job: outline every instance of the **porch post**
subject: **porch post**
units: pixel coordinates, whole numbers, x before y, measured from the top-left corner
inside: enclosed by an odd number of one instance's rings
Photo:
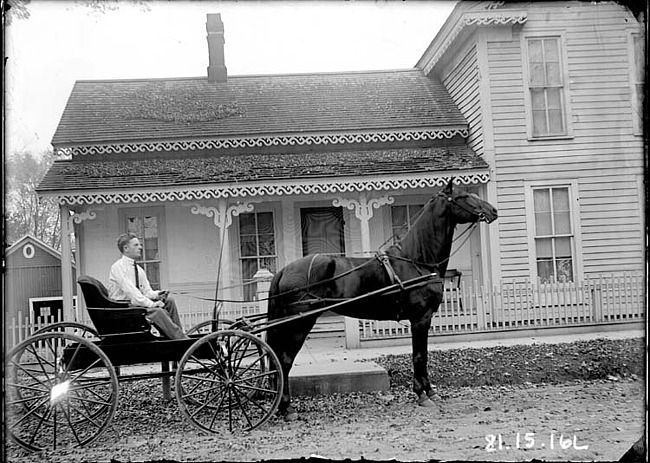
[[[73,304],[73,284],[75,284],[72,280],[72,265],[71,261],[72,257],[71,246],[71,230],[70,211],[66,205],[60,205],[61,231],[61,279],[62,287],[63,319],[66,321],[76,321]]]
[[[376,198],[368,198],[366,192],[360,192],[359,200],[353,199],[347,199],[339,197],[335,198],[331,203],[336,207],[344,207],[355,212],[355,216],[359,219],[360,223],[362,254],[367,255],[372,251],[370,241],[370,235],[369,220],[374,216],[374,210],[384,205],[391,204],[395,201],[392,196],[386,195]]]
[[[217,264],[221,269],[219,272],[219,288],[224,295],[230,295],[230,291],[223,291],[223,282],[233,283],[231,272],[232,266],[232,259],[230,253],[229,235],[228,230],[232,223],[233,217],[245,212],[252,212],[254,208],[254,201],[248,201],[229,206],[227,199],[222,198],[218,202],[217,207],[206,207],[199,204],[194,204],[191,209],[191,213],[197,215],[199,214],[214,218],[213,222],[220,232],[220,240],[217,258]]]
[[[350,210],[354,210],[355,215],[360,222],[361,244],[363,256],[369,255],[372,251],[371,246],[369,220],[374,216],[374,210],[384,205],[392,204],[394,200],[393,196],[385,195],[375,198],[368,198],[366,192],[360,192],[359,200],[353,199],[347,199],[339,197],[335,198],[332,203],[334,207],[344,207]],[[346,348],[360,348],[359,326],[359,322],[356,318],[344,317],[345,326]]]

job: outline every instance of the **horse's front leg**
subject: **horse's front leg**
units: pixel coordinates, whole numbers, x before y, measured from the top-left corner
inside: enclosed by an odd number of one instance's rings
[[[431,386],[429,378],[427,365],[428,359],[428,335],[431,324],[431,319],[432,315],[429,311],[424,317],[418,320],[411,320],[413,369],[414,373],[413,380],[413,389],[418,398],[418,405],[426,407],[431,407],[436,406],[429,397],[431,393]]]

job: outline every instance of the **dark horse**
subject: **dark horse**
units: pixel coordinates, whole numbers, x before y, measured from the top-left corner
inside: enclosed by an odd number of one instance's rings
[[[391,246],[383,253],[371,258],[353,258],[324,255],[310,255],[291,263],[280,270],[272,280],[269,297],[268,316],[269,321],[289,316],[294,316],[316,308],[326,307],[342,300],[353,298],[396,284],[398,289],[401,283],[433,273],[438,275],[412,289],[392,291],[392,294],[374,296],[336,306],[334,312],[354,318],[379,320],[393,320],[408,319],[411,325],[414,375],[413,387],[421,406],[433,406],[430,396],[431,388],[427,368],[427,352],[428,334],[433,313],[437,311],[443,296],[442,280],[449,260],[455,225],[483,220],[489,223],[497,219],[497,209],[474,194],[453,190],[453,180],[426,204],[419,217],[399,244]],[[289,373],[294,360],[320,313],[269,327],[267,334],[267,342],[277,355],[283,367],[284,388],[279,410],[288,421],[297,418],[297,412],[290,406]]]

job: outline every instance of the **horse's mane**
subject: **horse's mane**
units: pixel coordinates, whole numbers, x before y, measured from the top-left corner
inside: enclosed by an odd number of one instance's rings
[[[451,250],[453,231],[455,224],[443,213],[446,205],[440,197],[435,197],[424,206],[423,211],[407,233],[402,239],[397,247],[401,256],[419,263],[439,266],[442,273],[446,270],[448,258]]]

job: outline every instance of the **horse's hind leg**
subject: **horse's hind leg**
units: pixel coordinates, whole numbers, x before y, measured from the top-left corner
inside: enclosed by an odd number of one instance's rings
[[[300,350],[316,321],[317,317],[309,317],[300,320],[290,321],[270,329],[267,334],[267,342],[276,354],[281,364],[284,382],[284,386],[282,396],[279,407],[279,413],[284,416],[285,420],[290,421],[297,419],[297,413],[290,403],[289,374],[296,356]]]

